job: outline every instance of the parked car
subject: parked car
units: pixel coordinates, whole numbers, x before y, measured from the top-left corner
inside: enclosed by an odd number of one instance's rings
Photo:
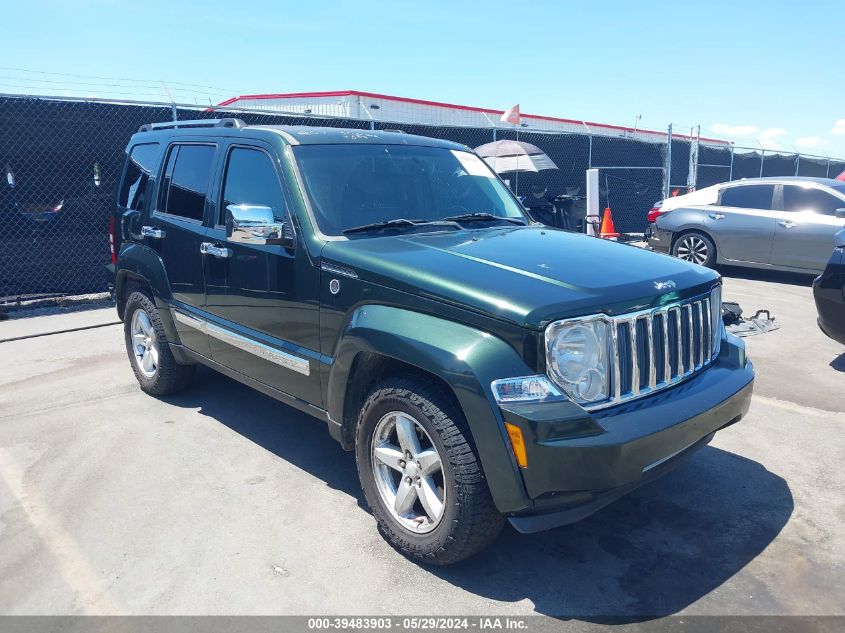
[[[112,224],[114,289],[130,364],[143,391],[160,396],[187,387],[199,362],[321,420],[343,448],[354,451],[363,492],[384,536],[403,553],[437,564],[453,563],[482,549],[495,538],[506,519],[524,533],[578,521],[631,490],[667,472],[748,411],[754,373],[740,340],[726,333],[720,318],[721,280],[715,272],[640,249],[533,224],[503,182],[469,148],[449,142],[397,133],[308,127],[246,126],[238,119],[146,125],[130,141]]]
[[[835,247],[826,268],[823,273],[814,280],[813,287],[813,292],[818,314],[818,324],[820,328],[826,335],[845,346],[845,229],[837,233],[835,237]]]
[[[832,248],[834,234],[845,226],[845,183],[827,178],[784,177],[747,179],[717,185],[665,200],[649,214],[649,248],[705,266],[724,264],[806,273],[819,273],[824,269]]]

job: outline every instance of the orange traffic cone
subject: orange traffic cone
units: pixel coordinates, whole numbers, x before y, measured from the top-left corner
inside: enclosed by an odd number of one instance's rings
[[[615,231],[612,217],[611,208],[605,208],[600,230],[600,237],[614,240],[619,237],[619,233]]]

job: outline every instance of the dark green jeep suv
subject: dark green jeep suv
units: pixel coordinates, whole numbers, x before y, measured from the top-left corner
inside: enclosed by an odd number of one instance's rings
[[[145,125],[130,141],[112,224],[114,289],[130,362],[143,391],[160,396],[187,387],[199,362],[322,420],[343,448],[355,451],[362,490],[384,536],[404,553],[439,565],[458,561],[489,545],[507,519],[518,531],[533,532],[577,521],[668,470],[748,411],[754,374],[740,341],[725,332],[720,319],[720,277],[709,269],[632,247],[534,224],[501,180],[470,149],[453,143],[399,133],[308,127],[247,126],[236,119]]]

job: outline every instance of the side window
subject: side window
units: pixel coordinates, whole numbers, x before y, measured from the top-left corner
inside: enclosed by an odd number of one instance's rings
[[[214,145],[199,145],[184,144],[171,146],[164,174],[158,209],[162,212],[202,222],[211,174],[215,149]]]
[[[721,197],[720,204],[724,206],[753,209],[771,210],[774,190],[774,185],[745,185],[730,187],[724,190]]]
[[[790,185],[783,185],[783,206],[785,211],[808,211],[821,214],[834,216],[837,208],[845,208],[845,202],[820,189]]]
[[[117,206],[142,212],[146,209],[146,202],[147,188],[150,175],[154,168],[161,146],[157,143],[135,145],[127,158],[127,164],[119,191]],[[100,173],[95,162],[95,184],[99,184],[97,180]]]
[[[235,147],[229,154],[225,174],[223,190],[223,199],[220,209],[219,224],[224,224],[226,207],[232,204],[258,205],[272,207],[276,220],[283,220],[285,216],[285,202],[275,168],[270,157],[264,151]]]

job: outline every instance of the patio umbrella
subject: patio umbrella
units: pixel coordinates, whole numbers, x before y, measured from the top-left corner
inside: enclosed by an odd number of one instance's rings
[[[543,151],[533,144],[519,141],[507,140],[500,140],[477,147],[474,151],[497,173],[522,172],[536,172],[543,170],[558,169],[554,162]]]

